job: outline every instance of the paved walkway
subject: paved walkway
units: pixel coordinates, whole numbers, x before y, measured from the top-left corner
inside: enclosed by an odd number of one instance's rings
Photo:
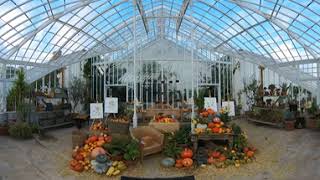
[[[320,177],[320,131],[302,130],[297,130],[290,132],[279,129],[254,125],[241,120],[237,122],[247,132],[250,142],[259,149],[256,162],[250,164],[244,165],[239,168],[233,167],[229,167],[225,169],[217,169],[211,166],[189,170],[178,170],[174,168],[166,169],[162,168],[159,163],[161,159],[161,155],[146,158],[143,165],[138,165],[124,172],[124,175],[141,176],[145,177],[195,175],[197,179],[212,180],[232,179],[233,180],[246,180],[250,179],[263,180],[318,180]],[[47,180],[72,179],[119,179],[119,177],[115,178],[109,178],[91,173],[76,173],[68,169],[68,163],[71,153],[71,132],[74,128],[69,128],[50,131],[50,135],[54,137],[46,140],[40,140],[43,146],[33,139],[25,141],[21,141],[6,137],[0,136],[0,180],[29,180],[42,179]]]

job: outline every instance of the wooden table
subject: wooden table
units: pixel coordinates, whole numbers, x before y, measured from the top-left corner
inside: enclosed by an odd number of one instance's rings
[[[236,135],[232,134],[226,134],[222,133],[224,134],[202,134],[196,135],[198,134],[192,134],[191,137],[191,141],[193,144],[193,151],[196,152],[197,152],[198,146],[198,142],[199,140],[206,141],[212,141],[219,140],[228,141],[228,144],[231,149],[233,146],[234,136]]]

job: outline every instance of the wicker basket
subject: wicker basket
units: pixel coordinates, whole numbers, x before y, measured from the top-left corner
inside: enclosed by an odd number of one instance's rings
[[[114,122],[114,121],[107,120],[107,127],[108,125],[109,132],[113,133],[124,134],[128,134],[129,130],[129,123]]]
[[[166,123],[162,123],[151,121],[149,124],[149,126],[153,127],[163,133],[170,133],[178,131],[180,127],[180,123],[178,122]]]

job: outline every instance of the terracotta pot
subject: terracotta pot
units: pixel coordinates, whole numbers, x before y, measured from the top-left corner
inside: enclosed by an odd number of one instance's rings
[[[8,136],[9,134],[8,129],[9,131],[9,127],[7,126],[3,127],[0,127],[0,136]]]
[[[295,129],[294,124],[295,126],[295,121],[285,121],[285,129],[288,130],[294,130]]]

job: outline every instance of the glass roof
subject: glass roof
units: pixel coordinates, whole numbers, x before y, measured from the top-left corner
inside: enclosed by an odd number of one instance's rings
[[[136,10],[137,20],[137,43],[141,45],[155,40],[161,37],[177,41],[183,36],[189,36],[193,33],[194,40],[197,44],[217,51],[221,49],[225,51],[234,52],[244,51],[268,58],[273,63],[279,63],[320,58],[320,2],[316,0],[227,0],[193,0],[185,12],[178,34],[176,34],[178,17],[184,2],[189,2],[189,0],[141,0],[147,21],[148,33],[147,33],[139,12]],[[134,8],[132,0],[0,0],[0,58],[13,61],[23,61],[33,63],[45,63],[54,58],[83,50],[89,50],[96,46],[100,46],[110,50],[134,47],[133,39],[134,33],[133,26]],[[182,42],[183,45],[190,46],[190,42]]]

